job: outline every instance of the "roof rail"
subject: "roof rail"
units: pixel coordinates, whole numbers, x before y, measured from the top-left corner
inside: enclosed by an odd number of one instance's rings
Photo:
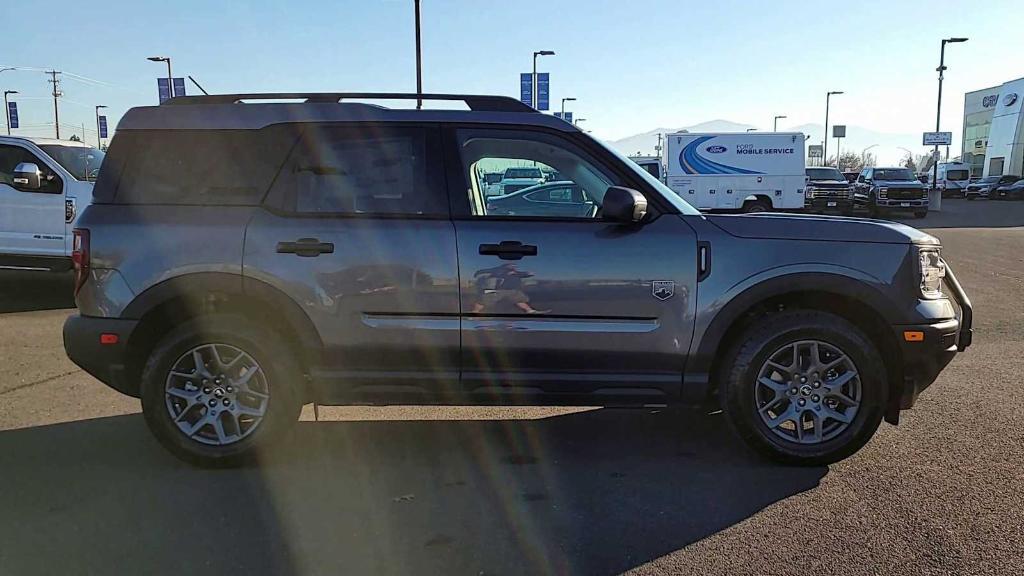
[[[506,96],[480,95],[385,93],[251,93],[249,94],[225,94],[175,97],[166,101],[163,105],[187,105],[234,104],[246,100],[268,100],[301,99],[308,103],[337,103],[346,99],[421,100],[448,101],[463,101],[472,111],[509,112],[522,112],[533,113],[537,111],[516,99]]]

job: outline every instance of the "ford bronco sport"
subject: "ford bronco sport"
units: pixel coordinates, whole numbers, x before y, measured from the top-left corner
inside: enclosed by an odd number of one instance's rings
[[[93,195],[74,232],[77,313],[63,326],[66,351],[75,363],[116,390],[141,399],[145,420],[156,437],[176,456],[199,465],[228,465],[248,458],[294,423],[303,404],[546,404],[638,406],[717,401],[740,437],[759,452],[788,463],[821,464],[847,457],[867,442],[883,418],[893,424],[971,338],[971,303],[941,257],[938,239],[902,224],[833,217],[781,214],[703,216],[647,172],[569,124],[505,97],[425,95],[425,101],[462,100],[469,110],[392,109],[352,100],[417,98],[412,94],[254,94],[183,97],[129,111],[119,124]],[[582,189],[594,207],[570,217],[538,202],[510,214],[490,215],[480,175],[533,164]]]

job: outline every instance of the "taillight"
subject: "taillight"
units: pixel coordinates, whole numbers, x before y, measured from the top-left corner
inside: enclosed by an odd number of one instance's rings
[[[89,274],[90,258],[90,240],[89,230],[76,228],[73,231],[73,240],[71,257],[75,273],[74,292],[76,295],[83,285]]]

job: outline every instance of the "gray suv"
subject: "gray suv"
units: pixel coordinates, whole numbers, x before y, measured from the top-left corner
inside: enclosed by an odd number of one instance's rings
[[[424,95],[425,101],[461,100],[469,110],[388,109],[353,99],[417,97],[392,94],[253,94],[185,97],[129,111],[119,124],[89,205],[74,232],[77,313],[64,326],[65,351],[76,364],[118,391],[140,398],[146,422],[159,441],[178,457],[202,466],[228,465],[247,459],[288,429],[304,404],[549,404],[627,406],[718,403],[740,437],[759,452],[789,464],[821,464],[847,457],[868,441],[883,418],[892,423],[971,340],[971,304],[940,254],[937,239],[905,225],[832,217],[784,215],[702,215],[641,168],[571,125],[505,97]],[[492,214],[482,175],[528,164],[559,175],[592,201],[594,209],[569,215],[541,205]]]

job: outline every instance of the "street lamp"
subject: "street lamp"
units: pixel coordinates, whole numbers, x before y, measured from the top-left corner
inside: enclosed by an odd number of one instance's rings
[[[940,125],[942,94],[942,88],[945,68],[944,61],[944,54],[946,43],[960,43],[965,42],[969,39],[965,37],[954,37],[941,40],[940,59],[940,64],[937,70],[939,74],[938,79],[938,95],[937,99],[936,132],[940,131]],[[939,148],[937,143],[934,148],[934,155],[932,189],[937,189],[937,169],[939,154]],[[941,210],[941,194],[934,194],[934,205],[933,209],[937,211]]]
[[[561,114],[563,120],[565,117],[565,102],[568,101],[576,101],[576,97],[568,97],[566,98],[562,98],[561,101]]]
[[[3,92],[4,98],[4,105],[5,115],[7,130],[7,135],[10,136],[11,134],[11,125],[10,111],[8,103],[8,94],[18,94],[19,92],[15,90],[9,90]],[[7,70],[11,68],[6,68],[3,70]]]
[[[825,125],[824,130],[825,130],[823,147],[823,165],[827,165],[828,160],[827,155],[828,129],[829,107],[830,97],[833,95],[839,95],[845,93],[842,91],[828,91],[826,97],[826,108]],[[837,167],[838,165],[838,155],[837,157]]]
[[[872,144],[862,150],[861,157],[862,163],[862,167],[865,162],[866,154],[867,151],[873,148],[878,146],[878,144]]]
[[[773,121],[773,132],[777,131],[777,123],[778,119],[785,119],[788,117],[784,115],[775,115]]]
[[[548,56],[555,55],[555,52],[550,50],[533,51],[533,61],[532,84],[532,106],[535,110],[538,104],[537,83],[537,75],[536,64],[538,56]]]
[[[588,120],[585,118],[576,118],[573,123],[574,125],[578,125],[579,123]]]
[[[750,132],[758,130],[755,128],[749,128],[745,130],[747,131],[745,132]]]
[[[422,109],[422,79],[421,56],[421,49],[420,0],[414,0],[415,16],[416,69],[417,105],[417,109]]]
[[[97,133],[97,147],[98,149],[102,148],[99,116],[99,110],[107,108],[107,106],[103,105],[96,105],[95,108],[95,114]]]
[[[171,57],[154,56],[156,57],[147,57],[147,60],[155,62],[166,62],[167,66],[168,89],[168,93],[169,99],[175,97],[174,93],[172,73],[171,68]]]

